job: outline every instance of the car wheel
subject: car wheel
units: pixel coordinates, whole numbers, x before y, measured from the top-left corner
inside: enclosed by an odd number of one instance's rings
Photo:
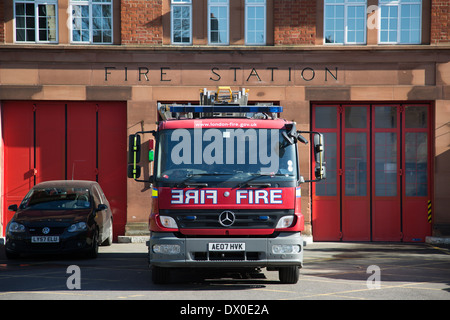
[[[104,246],[111,246],[113,241],[113,224],[111,219],[111,226],[107,239],[104,241],[103,241],[101,245]]]
[[[97,258],[98,254],[98,249],[99,245],[98,240],[98,230],[96,230],[93,237],[92,242],[92,246],[89,250],[87,254],[87,257],[93,259]]]
[[[299,267],[297,266],[290,266],[288,267],[283,267],[279,269],[279,279],[281,283],[286,284],[295,284],[298,282],[299,278]]]

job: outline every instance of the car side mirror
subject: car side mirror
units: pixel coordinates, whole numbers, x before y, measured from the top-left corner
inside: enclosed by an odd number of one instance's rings
[[[11,205],[8,207],[8,211],[12,211],[15,212],[19,209],[18,208],[17,204],[12,204],[14,205]]]

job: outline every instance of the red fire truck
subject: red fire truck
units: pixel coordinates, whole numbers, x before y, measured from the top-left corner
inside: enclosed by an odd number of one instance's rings
[[[141,182],[152,182],[152,206],[149,220],[150,240],[148,244],[149,252],[149,264],[152,269],[152,280],[156,283],[169,282],[171,272],[178,268],[219,268],[223,270],[233,270],[246,274],[260,272],[262,268],[279,271],[279,278],[282,283],[297,283],[303,261],[303,242],[304,218],[300,211],[301,193],[300,185],[305,182],[317,181],[325,178],[325,169],[323,161],[323,136],[317,132],[296,131],[295,123],[278,118],[283,107],[271,105],[248,105],[248,90],[233,91],[229,88],[219,88],[215,91],[200,90],[200,105],[157,105],[161,118],[155,131],[141,131],[129,136],[128,177]],[[311,134],[315,143],[312,149],[315,160],[315,179],[307,181],[300,175],[297,142],[308,143],[301,133]],[[150,133],[155,137],[149,143],[149,162],[141,159],[141,134]],[[140,180],[142,164],[153,163],[152,174]]]

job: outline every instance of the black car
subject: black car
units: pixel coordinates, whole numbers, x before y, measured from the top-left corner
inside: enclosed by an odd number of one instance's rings
[[[99,244],[106,245],[111,245],[113,236],[112,214],[107,200],[99,184],[92,181],[76,181],[62,180],[60,181],[49,181],[40,183],[34,186],[24,198],[19,207],[15,204],[11,205],[8,209],[16,212],[6,228],[6,238],[5,249],[7,258],[16,258],[23,254],[41,254],[45,253],[52,254],[81,252],[92,258],[97,257]]]

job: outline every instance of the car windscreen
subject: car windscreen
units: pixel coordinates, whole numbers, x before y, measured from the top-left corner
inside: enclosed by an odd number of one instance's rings
[[[20,208],[23,209],[46,210],[60,210],[83,209],[91,207],[91,200],[89,189],[85,188],[59,187],[49,187],[47,188],[32,188],[21,203]]]
[[[268,179],[272,181],[279,180],[284,181],[297,180],[298,173],[296,144],[288,144],[281,134],[279,129],[240,129],[203,128],[201,129],[184,129],[164,130],[160,132],[157,156],[157,172],[156,176],[158,180],[167,182],[184,181],[191,177],[197,181],[226,180],[240,181]]]

